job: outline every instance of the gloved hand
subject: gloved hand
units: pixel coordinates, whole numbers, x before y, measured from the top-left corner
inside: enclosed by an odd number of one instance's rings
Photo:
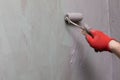
[[[90,31],[93,36],[92,38],[90,35],[86,34],[86,38],[90,46],[94,48],[96,52],[101,51],[110,51],[109,44],[110,41],[112,40],[114,40],[102,32],[98,30],[90,30]]]

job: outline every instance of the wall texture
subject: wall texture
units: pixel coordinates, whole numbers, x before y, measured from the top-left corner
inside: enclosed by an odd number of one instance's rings
[[[80,32],[79,28],[74,28],[69,26],[64,23],[64,14],[68,12],[80,12],[84,14],[84,19],[87,24],[91,27],[102,30],[102,31],[106,32],[106,34],[110,35],[110,33],[114,28],[110,27],[109,21],[110,17],[109,8],[109,1],[107,0],[0,0],[0,80],[119,80],[120,79],[118,76],[116,79],[112,78],[117,76],[115,75],[113,73],[113,69],[115,74],[118,68],[114,70],[112,64],[116,64],[113,60],[113,56],[107,52],[97,53],[95,53],[93,49],[89,47],[84,37]],[[114,15],[112,12],[110,13]]]
[[[111,36],[115,38],[116,40],[120,41],[120,37],[119,32],[120,34],[120,28],[119,30],[120,26],[120,13],[119,15],[120,11],[120,0],[116,0],[114,1],[110,0],[109,5],[110,3],[110,9],[109,7],[110,15],[110,30]],[[118,58],[114,55],[113,54],[112,61],[112,65],[113,69],[112,67],[113,71],[113,74],[112,72],[113,76],[113,80],[119,80],[120,78],[119,73],[120,75],[120,62],[119,58]]]

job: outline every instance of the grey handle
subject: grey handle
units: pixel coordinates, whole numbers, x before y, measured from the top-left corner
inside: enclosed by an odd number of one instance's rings
[[[65,20],[72,24],[73,24],[73,25],[78,27],[84,31],[92,37],[94,37],[90,31],[84,26],[83,27],[77,24],[72,21],[67,17],[66,16]]]

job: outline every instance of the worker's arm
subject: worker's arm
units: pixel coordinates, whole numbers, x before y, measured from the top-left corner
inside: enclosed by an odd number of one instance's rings
[[[104,51],[108,51],[113,53],[119,57],[120,59],[120,43],[116,41],[112,38],[105,34],[101,31],[97,30],[90,30],[91,34],[92,32],[93,37],[87,34],[86,33],[86,38],[90,46],[94,48],[96,52],[97,51],[101,51],[99,52]]]
[[[112,40],[109,42],[109,46],[111,51],[112,52],[120,58],[120,43],[114,40]]]

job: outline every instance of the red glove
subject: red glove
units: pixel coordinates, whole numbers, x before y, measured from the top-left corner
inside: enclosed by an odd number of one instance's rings
[[[96,52],[99,51],[110,51],[109,44],[109,42],[113,39],[111,38],[102,32],[98,30],[90,30],[90,31],[93,36],[92,38],[91,36],[87,34],[86,37],[87,40],[90,46],[94,48]]]

